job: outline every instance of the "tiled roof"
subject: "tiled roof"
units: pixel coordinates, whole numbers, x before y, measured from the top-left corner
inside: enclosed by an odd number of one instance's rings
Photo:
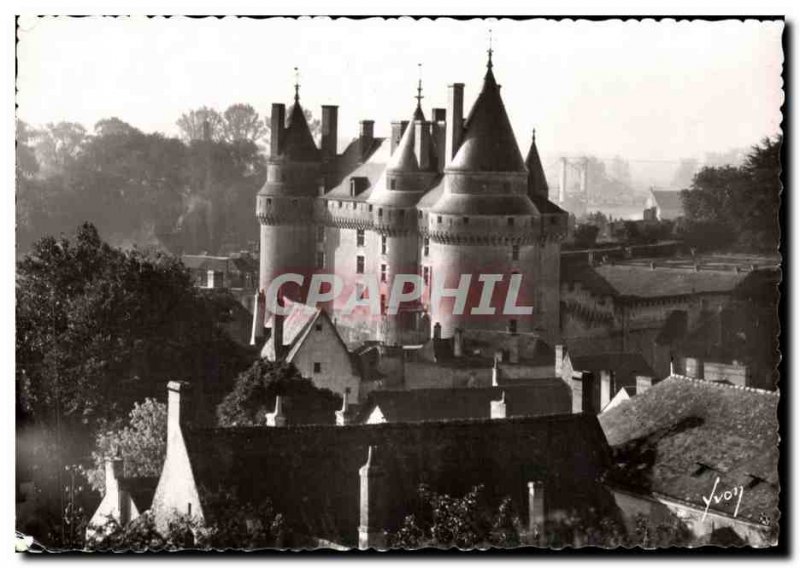
[[[538,416],[571,413],[571,389],[560,379],[553,378],[525,381],[525,386],[511,386],[476,388],[438,389],[420,389],[400,391],[376,391],[370,394],[361,411],[361,420],[365,420],[377,406],[389,422],[410,422],[465,419],[485,419],[490,417],[490,401],[499,401],[504,394],[507,407],[507,417]]]
[[[284,514],[290,527],[304,533],[353,545],[359,520],[359,468],[365,464],[368,446],[377,445],[376,461],[386,469],[385,488],[391,523],[395,527],[415,504],[419,483],[426,482],[434,491],[462,495],[479,483],[485,484],[488,498],[498,500],[507,495],[522,508],[527,502],[527,482],[540,479],[546,482],[551,510],[580,511],[591,507],[614,510],[612,498],[596,483],[608,464],[608,447],[595,416],[579,414],[527,418],[342,426],[262,427],[182,430],[196,483],[204,504],[209,491],[224,489],[241,502],[272,500],[276,510]],[[205,509],[203,513],[212,518],[215,512]]]
[[[453,170],[489,172],[527,172],[500,94],[500,88],[497,84],[491,67],[489,68],[484,79],[483,87],[467,118],[461,144],[448,169]]]
[[[182,255],[181,260],[186,267],[193,270],[212,270],[220,272],[227,272],[229,268],[230,257],[220,257],[204,255]]]
[[[608,477],[611,482],[635,489],[659,494],[704,508],[703,498],[711,493],[716,477],[720,478],[717,494],[745,486],[737,517],[757,523],[762,513],[777,521],[779,481],[777,466],[779,457],[777,407],[779,398],[776,393],[672,376],[602,415],[599,419],[609,443],[615,450],[615,467]],[[710,510],[733,515],[737,499],[731,501],[711,502]]]

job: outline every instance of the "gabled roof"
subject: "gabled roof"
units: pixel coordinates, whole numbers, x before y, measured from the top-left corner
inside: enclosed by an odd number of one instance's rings
[[[320,161],[321,157],[320,151],[317,147],[309,128],[302,108],[298,100],[296,100],[288,115],[280,156],[281,157],[291,161],[311,162]]]
[[[490,65],[485,76],[482,90],[472,108],[466,121],[461,144],[453,160],[447,169],[452,170],[488,172],[527,172],[500,94],[500,88],[497,84]]]
[[[542,479],[547,485],[551,508],[580,513],[590,506],[603,510],[615,510],[611,497],[594,481],[603,474],[608,462],[608,447],[595,416],[582,414],[566,414],[531,418],[339,426],[260,427],[201,429],[181,428],[204,513],[213,519],[214,511],[207,507],[209,493],[222,489],[230,493],[232,500],[244,503],[269,499],[294,531],[353,545],[359,520],[359,468],[365,464],[369,445],[377,446],[376,459],[385,470],[390,530],[396,527],[415,504],[419,484],[425,482],[435,491],[461,496],[478,483],[486,485],[487,497],[494,501],[509,495],[516,503],[527,503],[527,482]]]
[[[667,214],[671,213],[675,216],[683,215],[683,205],[681,195],[682,192],[678,190],[660,190],[650,189],[655,203],[661,210],[663,216],[670,216]]]
[[[490,401],[498,401],[505,395],[507,417],[538,416],[571,413],[572,395],[569,386],[559,378],[548,378],[526,381],[524,386],[511,386],[476,388],[438,389],[421,389],[398,391],[374,391],[368,397],[362,408],[359,420],[366,420],[375,408],[379,408],[388,422],[410,422],[467,419],[490,419]]]
[[[672,376],[628,401],[600,415],[599,419],[609,443],[615,449],[615,466],[608,478],[611,483],[641,491],[650,492],[688,503],[699,509],[705,509],[704,497],[708,497],[718,477],[717,495],[743,485],[744,491],[737,517],[756,523],[762,513],[777,521],[779,481],[777,465],[779,456],[777,406],[780,397],[776,393]],[[737,502],[734,498],[730,501],[711,502],[710,510],[732,516]]]
[[[384,173],[386,168],[386,164],[390,157],[390,140],[386,138],[376,138],[366,160],[362,164],[356,156],[359,152],[359,142],[356,138],[339,158],[337,163],[341,178],[338,184],[321,197],[324,199],[337,199],[353,201],[365,201],[369,196]],[[357,195],[352,197],[350,190],[350,179],[357,177],[367,178],[369,187]]]
[[[406,128],[398,144],[387,165],[387,170],[394,172],[404,172],[415,173],[421,171],[435,172],[437,168],[437,159],[435,154],[435,150],[429,126],[421,129],[422,135],[427,141],[426,147],[428,148],[428,167],[424,170],[419,167],[420,157],[416,155],[416,121],[425,121],[424,115],[420,107],[417,107],[413,119]]]

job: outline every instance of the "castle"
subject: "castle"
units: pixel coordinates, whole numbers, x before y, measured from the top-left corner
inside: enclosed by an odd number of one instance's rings
[[[304,304],[312,294],[327,311],[348,345],[374,339],[388,345],[418,344],[432,337],[449,338],[457,336],[488,338],[497,335],[531,335],[554,344],[559,336],[559,299],[560,245],[567,229],[567,214],[548,199],[548,189],[534,136],[525,160],[517,143],[494,75],[491,48],[482,88],[469,114],[464,118],[464,83],[450,84],[447,109],[434,108],[429,120],[423,113],[421,80],[417,90],[417,104],[409,120],[393,122],[389,139],[374,136],[374,121],[362,120],[359,135],[341,154],[337,152],[338,106],[322,106],[320,147],[313,139],[301,105],[298,84],[291,109],[280,103],[272,104],[270,152],[267,165],[267,180],[257,197],[256,212],[260,225],[260,300],[255,311],[254,337],[263,337],[276,319],[264,296],[270,286],[289,273],[305,276],[282,284],[278,295]],[[413,283],[410,274],[423,283],[419,294],[401,305],[389,306],[396,291],[400,297]],[[341,283],[324,280],[330,288],[309,290],[310,275],[337,275]],[[357,308],[333,299],[332,286],[357,299]],[[510,295],[525,309],[507,310]],[[363,304],[371,303],[379,309],[363,311]]]

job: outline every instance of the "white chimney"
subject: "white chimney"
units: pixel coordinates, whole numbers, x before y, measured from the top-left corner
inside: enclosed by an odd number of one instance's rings
[[[496,401],[490,401],[490,419],[503,419],[507,418],[507,406],[505,398],[505,392],[501,390],[501,396],[500,400]]]
[[[287,424],[287,419],[283,411],[283,403],[281,394],[276,396],[275,408],[273,412],[267,414],[266,419],[268,427],[285,427]]]

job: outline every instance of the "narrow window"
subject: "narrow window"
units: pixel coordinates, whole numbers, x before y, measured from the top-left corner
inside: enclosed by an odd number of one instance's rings
[[[357,273],[359,274],[363,274],[364,272],[364,256],[358,254],[357,259]]]
[[[464,225],[468,225],[469,223],[469,217],[463,217],[463,223]]]
[[[380,273],[381,282],[386,282],[387,280],[387,265],[385,264],[381,264]]]
[[[514,244],[516,245],[512,245],[512,260],[517,261],[515,260],[519,260],[519,245]]]
[[[373,210],[373,205],[370,204],[368,208],[369,212],[372,212]]]
[[[351,178],[350,181],[350,195],[352,196],[356,196],[357,194],[357,182],[356,178]]]
[[[317,229],[317,242],[324,242],[325,238],[325,227],[323,226],[318,226]]]
[[[364,246],[365,238],[365,233],[364,229],[357,229],[356,239],[357,241],[356,245],[360,247]]]
[[[322,331],[322,324],[320,323],[316,323],[315,326],[315,331]]]
[[[396,180],[394,179],[390,179],[389,184],[390,189],[395,189],[396,187]]]
[[[267,198],[266,201],[267,206],[271,206],[272,205],[272,201],[271,198]]]
[[[317,252],[316,255],[316,269],[320,269],[324,268],[325,262],[325,256],[324,252]]]
[[[428,266],[424,266],[423,269],[423,279],[425,286],[429,285],[430,271]]]
[[[380,313],[385,315],[386,311],[386,296],[385,294],[381,294],[380,299]]]
[[[383,210],[384,209],[380,208],[378,210],[378,217],[383,217]]]
[[[338,208],[342,208],[343,204],[342,201],[338,201]]]
[[[508,321],[508,331],[512,334],[516,334],[517,332],[517,321],[513,319]]]
[[[514,219],[513,217],[509,217],[508,216],[507,221],[508,226],[514,226]]]
[[[442,217],[441,216],[437,216],[437,224],[441,224],[442,220]]]
[[[381,238],[381,254],[386,254],[387,252],[387,239],[386,235],[382,235]]]
[[[424,239],[424,244],[423,253],[426,258],[429,254],[429,239],[427,238]]]
[[[314,362],[313,365],[313,372],[316,373],[320,373],[321,371],[322,366],[320,362]]]

